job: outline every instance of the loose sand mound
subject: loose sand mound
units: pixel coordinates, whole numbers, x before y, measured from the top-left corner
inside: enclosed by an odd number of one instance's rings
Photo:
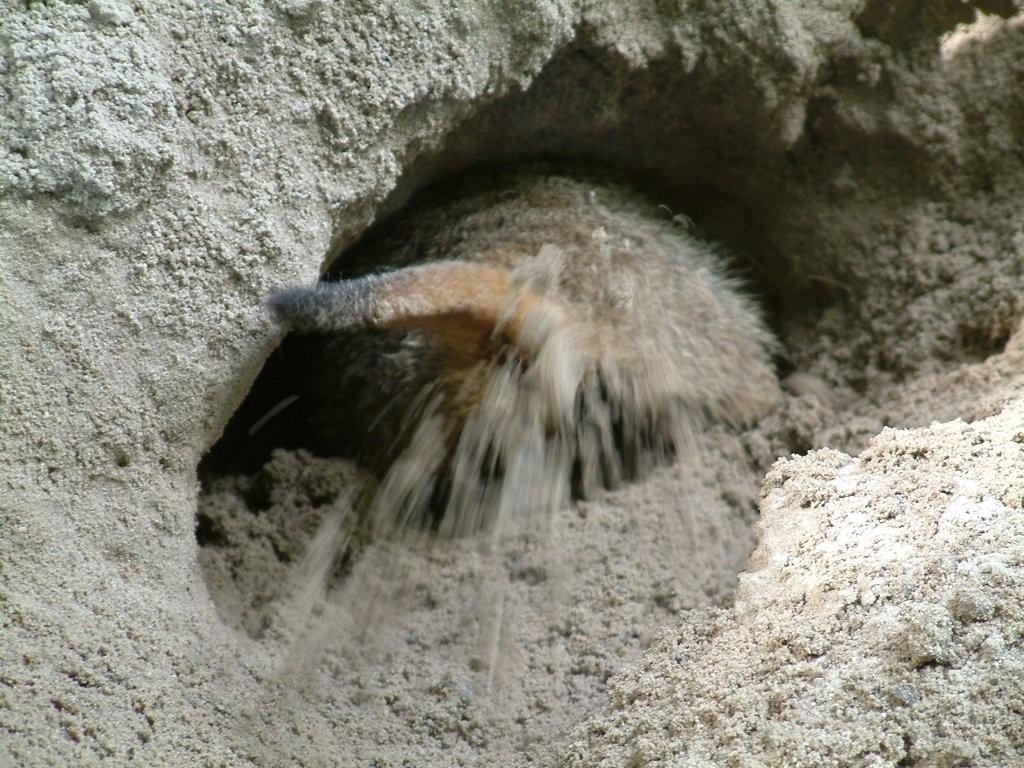
[[[723,0],[698,7],[616,3],[381,7],[284,0],[225,4],[95,2],[32,4],[0,12],[0,765],[335,765],[568,764],[1011,765],[1024,761],[1021,673],[1021,342],[1017,330],[1024,307],[1024,110],[1022,9],[1012,2],[961,4]],[[433,181],[469,166],[545,155],[611,168],[738,254],[781,339],[788,396],[756,429],[708,434],[705,459],[565,511],[570,602],[550,603],[547,573],[522,541],[503,560],[514,627],[498,694],[488,694],[472,641],[477,562],[457,548],[423,561],[423,577],[372,654],[327,637],[322,664],[282,679],[279,671],[296,634],[287,617],[287,575],[324,514],[361,477],[353,467],[282,452],[254,479],[206,476],[202,494],[197,468],[278,340],[258,305],[269,288],[317,278],[322,264]],[[659,535],[682,509],[694,523],[691,539]],[[819,449],[777,465],[758,489],[775,457]],[[761,540],[730,605],[737,572]]]
[[[1024,418],[1016,412],[967,425],[960,421],[911,431],[886,430],[856,459],[828,449],[778,463],[767,476],[762,514],[763,537],[742,576],[732,609],[684,611],[681,624],[662,633],[642,663],[612,681],[610,710],[581,726],[567,751],[566,765],[1008,765],[1019,764],[1024,736],[1024,659],[1019,644],[1024,632],[1024,547]]]

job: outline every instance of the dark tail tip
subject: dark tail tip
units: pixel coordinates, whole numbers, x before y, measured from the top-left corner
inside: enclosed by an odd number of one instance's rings
[[[288,320],[294,313],[299,301],[300,295],[306,289],[296,288],[293,288],[276,291],[268,295],[264,301],[264,307],[274,318],[280,321]]]

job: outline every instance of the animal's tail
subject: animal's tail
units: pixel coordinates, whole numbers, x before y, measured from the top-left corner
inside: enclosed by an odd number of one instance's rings
[[[453,260],[436,262],[350,280],[287,289],[269,296],[266,304],[277,316],[300,331],[313,332],[352,331],[366,329],[419,330],[430,334],[452,349],[472,356],[484,354],[495,335],[525,352],[535,351],[564,316],[557,302],[518,283],[510,271],[501,267]]]

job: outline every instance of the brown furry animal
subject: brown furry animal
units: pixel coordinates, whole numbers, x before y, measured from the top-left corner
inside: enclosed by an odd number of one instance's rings
[[[391,235],[371,243],[347,268],[349,278],[272,294],[268,303],[277,316],[301,333],[317,334],[315,375],[295,382],[296,404],[283,412],[305,446],[319,452],[357,456],[384,476],[374,507],[374,523],[388,530],[421,521],[433,504],[435,525],[453,535],[547,514],[565,502],[573,484],[581,495],[635,476],[682,450],[706,419],[745,422],[756,418],[776,399],[777,383],[769,357],[774,344],[754,305],[726,273],[723,258],[627,190],[533,169],[470,182],[449,203],[417,207]]]

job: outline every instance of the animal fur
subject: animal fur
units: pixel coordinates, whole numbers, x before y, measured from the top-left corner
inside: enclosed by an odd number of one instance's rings
[[[568,499],[572,486],[581,496],[639,475],[683,450],[707,419],[741,423],[757,418],[775,400],[778,384],[769,358],[774,344],[754,304],[727,273],[724,260],[714,248],[694,238],[628,190],[534,169],[468,183],[447,203],[421,205],[346,265],[346,279],[284,290],[267,299],[275,315],[300,333],[314,335],[314,372],[294,382],[295,403],[281,412],[303,446],[320,453],[355,456],[383,476],[373,519],[382,530],[419,525],[426,519],[453,535],[545,515]]]

